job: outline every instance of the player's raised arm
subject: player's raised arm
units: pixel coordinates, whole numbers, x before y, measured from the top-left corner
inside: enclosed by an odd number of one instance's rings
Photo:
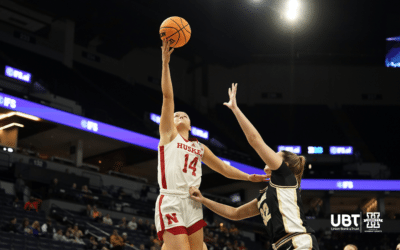
[[[177,131],[174,125],[174,101],[173,88],[170,73],[169,65],[171,53],[172,53],[174,49],[170,49],[170,42],[165,39],[163,41],[163,46],[161,47],[162,51],[162,75],[161,84],[163,97],[163,101],[159,128],[160,134],[160,145],[168,144],[175,135],[176,137]]]
[[[224,105],[231,109],[238,121],[250,145],[253,147],[264,162],[264,163],[268,165],[270,169],[275,170],[281,166],[282,162],[282,158],[264,142],[260,134],[252,124],[241,111],[238,107],[236,101],[237,84],[232,84],[232,88],[229,88],[228,92],[230,99],[228,103],[224,103]]]
[[[222,204],[203,197],[201,193],[198,189],[194,187],[190,187],[189,191],[192,199],[201,203],[208,208],[217,214],[225,218],[236,221],[241,220],[248,218],[253,217],[260,214],[260,212],[257,206],[257,198],[237,208]]]
[[[209,148],[203,144],[204,151],[204,155],[202,161],[209,167],[213,170],[219,173],[228,178],[238,180],[242,180],[254,182],[261,182],[265,181],[267,180],[265,179],[270,177],[270,175],[258,175],[254,174],[250,175],[239,170],[223,162],[222,160],[215,156]]]

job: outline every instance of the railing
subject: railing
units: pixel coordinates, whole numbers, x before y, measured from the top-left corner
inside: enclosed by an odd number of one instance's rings
[[[129,179],[136,180],[143,182],[148,183],[148,180],[146,178],[138,177],[122,173],[116,172],[111,170],[107,173],[110,175],[111,175],[127,178]]]
[[[93,225],[87,222],[86,223],[86,224],[102,233],[107,236],[110,236],[110,234]],[[129,247],[136,250],[140,250],[140,249],[134,246],[131,246],[125,243],[125,246]],[[94,234],[89,232],[89,234],[93,235],[98,238],[100,237]],[[109,242],[106,243],[110,244]]]
[[[98,172],[100,171],[100,168],[97,166],[85,163],[82,163],[81,167],[85,169],[92,170]]]

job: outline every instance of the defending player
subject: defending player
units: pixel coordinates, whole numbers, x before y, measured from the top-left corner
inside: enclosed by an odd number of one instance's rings
[[[170,50],[170,44],[164,40],[162,48],[162,86],[163,100],[160,124],[160,138],[158,156],[158,181],[160,188],[160,194],[157,200],[156,205],[155,219],[159,240],[164,240],[166,249],[203,250],[203,228],[206,224],[203,219],[202,207],[201,204],[190,199],[189,188],[190,186],[200,187],[202,172],[201,163],[202,161],[212,169],[228,178],[239,180],[248,180],[254,182],[262,182],[269,176],[265,175],[249,175],[240,171],[237,169],[226,164],[212,153],[205,145],[201,144],[196,140],[189,139],[189,132],[191,129],[190,120],[187,114],[183,112],[174,112],[174,99],[169,67],[170,56],[174,49]]]
[[[267,174],[271,173],[269,185],[262,192],[258,198],[238,208],[227,206],[204,198],[196,187],[190,187],[191,198],[196,201],[200,202],[216,213],[226,218],[233,220],[240,220],[261,214],[269,236],[273,242],[273,250],[280,249],[319,249],[313,230],[308,226],[304,215],[304,211],[299,188],[303,173],[305,162],[305,158],[290,152],[284,151],[276,153],[266,144],[256,129],[244,115],[237,106],[236,99],[237,84],[232,84],[232,89],[229,89],[230,102],[223,104],[230,108],[235,115],[251,146],[255,149],[266,165],[264,170]]]

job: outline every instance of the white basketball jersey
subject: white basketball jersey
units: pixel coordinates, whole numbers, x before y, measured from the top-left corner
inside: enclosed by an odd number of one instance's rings
[[[201,164],[204,150],[200,143],[196,139],[188,140],[184,139],[179,133],[170,143],[159,147],[158,154],[158,181],[160,190],[167,190],[168,192],[172,192],[176,191],[182,193],[189,193],[189,187],[193,186],[198,188],[200,187],[202,172]]]

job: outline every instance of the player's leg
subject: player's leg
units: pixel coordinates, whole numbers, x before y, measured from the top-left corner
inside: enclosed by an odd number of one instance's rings
[[[204,237],[203,228],[207,225],[203,218],[203,212],[201,204],[191,199],[186,199],[187,203],[185,204],[186,210],[185,218],[184,218],[186,222],[189,239],[190,249],[193,250],[204,250]]]
[[[208,250],[208,249],[205,243],[203,241],[203,250]],[[168,250],[165,244],[164,243],[161,249],[162,250]]]
[[[187,234],[179,234],[175,235],[167,231],[165,231],[163,235],[164,242],[163,249],[166,250],[170,249],[174,249],[191,250],[189,242],[189,239]]]
[[[188,236],[189,240],[190,248],[192,250],[203,250],[205,245],[203,241],[204,241],[203,227],[197,231]]]

